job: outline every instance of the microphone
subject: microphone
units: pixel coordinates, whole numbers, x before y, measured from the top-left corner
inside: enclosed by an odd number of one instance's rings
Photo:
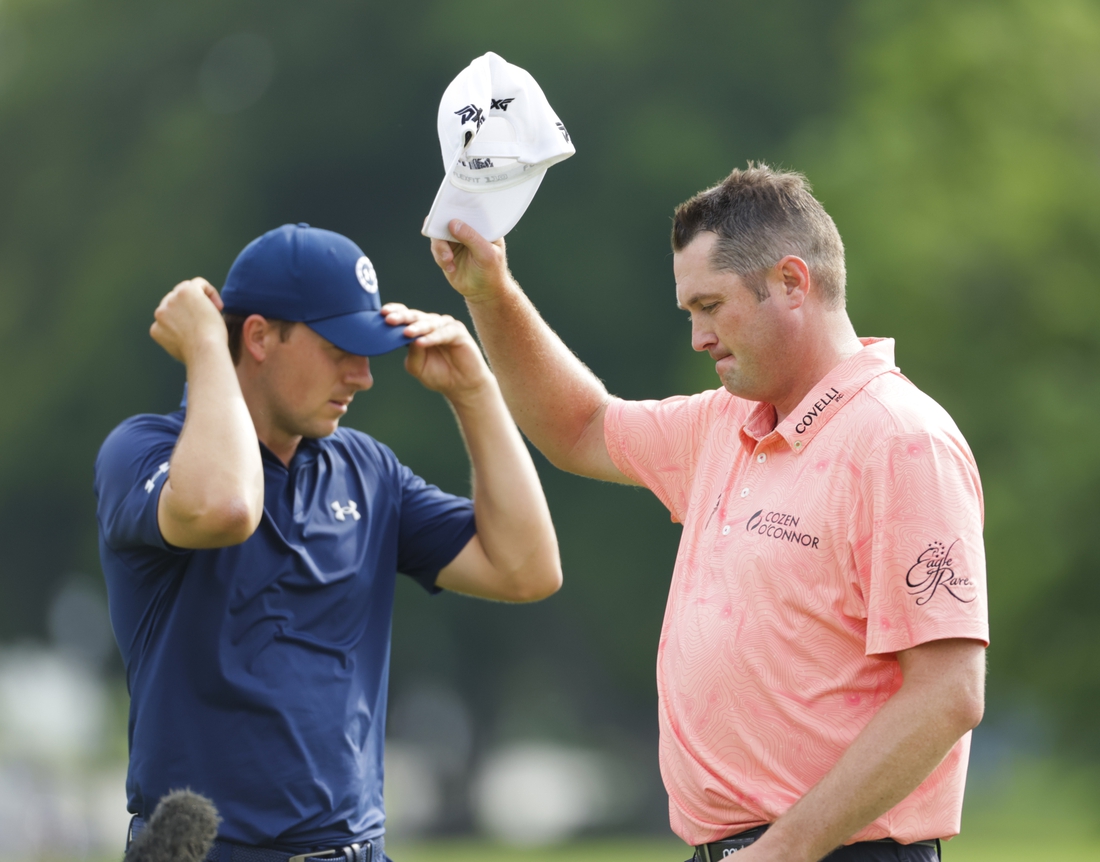
[[[172,791],[162,798],[141,833],[134,837],[124,857],[124,862],[203,862],[213,845],[221,819],[212,801],[187,789]]]

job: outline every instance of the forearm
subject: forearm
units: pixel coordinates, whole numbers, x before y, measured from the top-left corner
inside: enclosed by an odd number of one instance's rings
[[[257,436],[226,345],[216,338],[192,350],[187,362],[188,400],[185,424],[171,459],[169,474],[161,499],[162,526],[169,541],[187,547],[206,547],[243,541],[258,525],[263,510],[263,473]]]
[[[501,396],[497,381],[488,375],[483,387],[450,400],[457,417],[471,460],[473,476],[473,495],[478,538],[504,595],[515,601],[536,600],[555,592],[561,584],[561,569],[556,537],[546,500],[534,464]]]
[[[749,859],[815,862],[907,797],[929,776],[963,735],[980,721],[984,700],[984,648],[975,641],[944,640],[932,642],[907,651],[911,655],[902,659],[905,682],[860,732],[833,768],[753,845]]]
[[[467,303],[479,338],[517,424],[540,451],[559,468],[578,471],[573,455],[610,399],[604,385],[566,346],[541,317],[531,302],[511,277],[506,277],[492,296]]]

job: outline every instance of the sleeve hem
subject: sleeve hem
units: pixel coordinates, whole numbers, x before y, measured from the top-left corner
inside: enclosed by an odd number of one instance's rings
[[[176,546],[167,541],[163,534],[159,521],[159,501],[168,480],[169,472],[159,478],[159,483],[156,489],[155,501],[152,501],[152,517],[159,542],[155,547],[168,553],[176,555],[183,555],[189,553],[192,549]]]
[[[990,642],[987,631],[969,631],[965,632],[951,631],[910,634],[904,637],[878,638],[868,642],[865,651],[866,657],[878,657],[895,654],[933,641],[959,639],[976,641],[988,649]]]
[[[466,547],[477,532],[475,519],[472,512],[469,522],[457,535],[453,552],[447,558],[434,572],[424,572],[410,577],[431,595],[436,595],[445,591],[440,587],[436,585],[439,573],[457,557]]]

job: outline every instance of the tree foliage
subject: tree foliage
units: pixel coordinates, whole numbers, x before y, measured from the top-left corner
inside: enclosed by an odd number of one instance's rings
[[[1100,739],[1091,716],[1100,705],[1100,593],[1094,527],[1100,520],[1100,452],[1094,444],[1100,416],[1100,75],[1100,7],[1080,0],[968,2],[867,4],[852,18],[859,48],[849,56],[847,97],[825,126],[807,130],[795,146],[849,244],[851,311],[860,331],[896,335],[901,369],[950,409],[975,451],[984,483],[992,632],[991,689],[997,699],[1036,699],[1060,717],[1068,738],[1100,755]]]
[[[571,132],[579,154],[551,170],[532,208],[508,240],[513,269],[552,324],[618,395],[650,398],[715,386],[712,369],[691,354],[685,321],[674,310],[668,234],[672,206],[752,158],[806,170],[849,245],[849,307],[861,333],[897,336],[901,368],[953,413],[976,452],[985,484],[993,625],[993,686],[1003,697],[1039,696],[1074,740],[1097,740],[1084,711],[1100,705],[1097,563],[1089,526],[1100,516],[1100,458],[1092,439],[1100,403],[1096,369],[1100,306],[1095,274],[1100,236],[1100,9],[1087,0],[958,0],[954,2],[608,2],[500,3],[249,0],[141,3],[136,0],[9,0],[0,7],[0,440],[1,636],[39,636],[52,586],[67,570],[98,571],[90,464],[105,433],[129,413],[173,409],[183,374],[145,335],[153,307],[174,282],[201,273],[217,284],[244,243],[277,223],[307,221],[357,239],[377,265],[384,297],[462,314],[417,233],[443,173],[434,129],[438,98],[455,73],[474,56],[492,49],[534,73]],[[498,731],[582,735],[627,726],[652,732],[653,658],[678,531],[646,493],[582,482],[541,465],[563,546],[566,589],[540,607],[505,608],[401,590],[395,627],[395,679],[445,676],[482,706]],[[376,389],[360,396],[349,420],[385,441],[424,476],[456,492],[466,488],[466,462],[447,409],[404,376],[397,356],[376,361]],[[231,45],[252,44],[251,61]]]

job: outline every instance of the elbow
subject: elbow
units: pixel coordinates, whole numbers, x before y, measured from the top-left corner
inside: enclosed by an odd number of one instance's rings
[[[985,702],[986,655],[983,645],[976,654],[972,664],[972,668],[964,685],[964,695],[960,698],[961,704],[961,717],[967,731],[977,727],[984,717]]]
[[[210,507],[198,520],[194,529],[200,547],[212,548],[226,547],[243,543],[250,538],[258,527],[262,516],[262,501],[260,505],[243,497],[231,497]]]
[[[942,738],[949,738],[952,744],[979,724],[983,717],[985,705],[985,645],[979,641],[966,639],[946,639],[923,644],[899,655],[904,677],[902,688],[909,688],[910,708],[922,710]]]
[[[956,709],[956,717],[958,724],[962,729],[962,733],[968,732],[978,726],[984,716],[984,694],[980,690],[976,692],[969,692],[960,699]]]
[[[262,485],[258,491],[240,490],[227,490],[210,492],[198,497],[179,492],[175,487],[166,483],[159,502],[158,521],[164,540],[173,547],[189,549],[210,549],[241,544],[251,537],[261,522],[264,502]]]
[[[946,716],[954,733],[959,737],[978,726],[984,715],[985,702],[984,695],[984,679],[975,677],[958,681],[949,702]]]
[[[217,519],[227,545],[240,544],[250,538],[258,527],[262,516],[262,506],[257,507],[249,501],[242,498],[236,498],[226,502],[217,514]]]
[[[508,597],[509,601],[517,603],[530,603],[540,601],[553,595],[560,589],[563,583],[563,576],[559,560],[555,559],[536,566],[529,567],[526,571],[520,572],[513,580],[513,586]]]

